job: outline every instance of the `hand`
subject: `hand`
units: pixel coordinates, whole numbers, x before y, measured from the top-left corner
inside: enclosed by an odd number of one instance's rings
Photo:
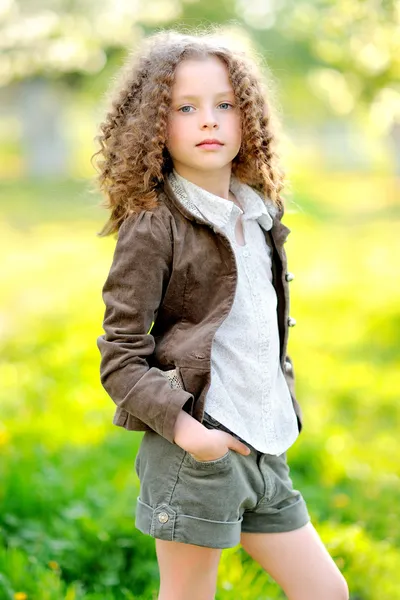
[[[216,460],[223,456],[231,449],[243,455],[247,455],[250,453],[250,449],[244,444],[227,432],[216,429],[209,430],[206,428],[203,436],[199,441],[196,451],[189,452],[195,459],[202,462]]]
[[[220,458],[231,449],[241,454],[246,455],[250,454],[250,449],[244,444],[228,433],[220,430],[214,429],[209,430],[183,410],[180,411],[175,427],[175,431],[174,442],[190,454],[197,460],[201,461],[214,460]]]

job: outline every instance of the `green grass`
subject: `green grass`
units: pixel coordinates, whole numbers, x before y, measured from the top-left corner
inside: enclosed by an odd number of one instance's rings
[[[134,529],[134,513],[139,484],[133,465],[142,434],[126,432],[111,425],[114,406],[101,387],[98,374],[99,358],[95,339],[100,335],[103,312],[101,289],[110,265],[115,240],[96,237],[105,219],[85,181],[2,183],[0,192],[5,208],[0,226],[3,276],[0,309],[1,354],[0,373],[0,600],[154,600],[159,580],[153,540]],[[290,332],[289,350],[294,361],[298,396],[304,411],[304,432],[288,453],[294,485],[304,494],[315,526],[348,581],[352,600],[400,600],[398,574],[400,567],[400,489],[399,442],[400,408],[398,397],[400,302],[396,258],[400,251],[396,182],[365,175],[318,174],[308,178],[303,174],[293,181],[296,196],[284,219],[292,231],[286,244],[290,271],[294,272],[291,313],[298,323]],[[266,600],[284,597],[277,586],[239,546],[223,552],[219,570],[217,600]]]

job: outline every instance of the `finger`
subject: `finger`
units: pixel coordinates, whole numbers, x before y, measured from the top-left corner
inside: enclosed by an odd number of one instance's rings
[[[243,455],[247,455],[250,454],[251,450],[244,444],[235,438],[233,438],[234,442],[233,449]]]

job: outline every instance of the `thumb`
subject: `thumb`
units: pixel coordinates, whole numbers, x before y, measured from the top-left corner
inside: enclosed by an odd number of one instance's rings
[[[232,436],[232,443],[230,446],[232,449],[245,456],[250,454],[251,452],[250,448]]]

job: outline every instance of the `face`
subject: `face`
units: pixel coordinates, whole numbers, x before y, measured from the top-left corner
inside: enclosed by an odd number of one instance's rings
[[[211,56],[205,59],[186,59],[178,65],[175,75],[175,81],[172,91],[172,99],[168,122],[168,133],[167,148],[177,171],[184,177],[194,173],[217,172],[231,167],[232,161],[239,152],[241,141],[241,123],[239,110],[236,106],[234,94],[226,66],[220,59]]]

